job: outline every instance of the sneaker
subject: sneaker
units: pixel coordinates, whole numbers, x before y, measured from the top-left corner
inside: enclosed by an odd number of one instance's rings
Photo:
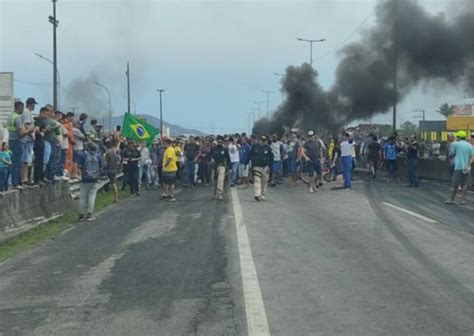
[[[175,197],[171,197],[167,200],[169,200],[169,202],[176,202],[176,198]]]
[[[90,213],[88,214],[87,215],[86,220],[88,221],[92,221],[96,220],[96,217],[92,216],[92,214]]]
[[[312,187],[309,189],[309,193],[314,193],[314,189]]]
[[[448,200],[444,201],[444,204],[449,204],[450,205],[454,204],[454,201],[452,200]]]
[[[256,196],[254,197],[257,202],[259,202],[261,200],[259,196]]]
[[[220,195],[218,197],[217,195],[217,200],[222,201],[223,201],[223,197],[224,196]]]
[[[84,222],[85,220],[85,218],[83,214],[80,214],[78,220],[80,222]]]
[[[65,181],[69,181],[70,179],[70,178],[64,175],[64,176],[61,177],[61,180]]]
[[[260,200],[263,201],[267,200],[266,199],[265,196],[261,195],[263,196],[260,196]]]
[[[53,180],[55,181],[59,181],[62,179],[58,176],[54,176]]]
[[[43,180],[45,183],[51,183],[53,182],[45,177]]]
[[[17,186],[12,188],[12,189],[21,190],[25,190],[25,187],[21,186],[23,185],[19,185]]]

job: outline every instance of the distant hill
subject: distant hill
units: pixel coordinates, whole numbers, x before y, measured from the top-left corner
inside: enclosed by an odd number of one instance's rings
[[[199,130],[185,128],[178,125],[168,123],[164,121],[163,125],[170,128],[170,132],[172,136],[184,134],[193,134],[199,136],[207,135]],[[139,116],[145,118],[145,120],[153,126],[159,129],[160,125],[160,119],[150,115],[146,114],[139,114]],[[122,125],[124,115],[119,116],[114,116],[112,119],[112,126],[114,129],[116,125]],[[106,116],[104,120],[100,117],[99,123],[104,123],[104,128],[107,129],[108,127],[108,122],[109,122],[107,117]]]

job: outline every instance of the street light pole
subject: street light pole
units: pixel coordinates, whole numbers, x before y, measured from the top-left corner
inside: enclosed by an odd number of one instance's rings
[[[60,105],[60,98],[61,94],[60,90],[61,84],[60,73],[58,69],[56,67],[57,78],[58,78],[57,82],[58,90],[57,96],[58,104],[58,108]],[[35,53],[35,57],[36,56],[44,60],[53,65],[53,70],[54,68],[54,62],[50,59],[38,53]],[[53,85],[54,87],[54,82]]]
[[[254,104],[257,104],[258,108],[257,106],[258,114],[258,118],[259,120],[261,116],[260,115],[260,104],[264,103],[264,101],[254,101]]]
[[[111,100],[111,96],[110,92],[105,86],[100,83],[96,81],[93,82],[93,83],[102,88],[107,92],[109,98],[108,102],[109,110],[109,130],[112,131],[112,117]]]
[[[271,91],[261,90],[263,91],[261,92],[266,94],[266,101],[267,109],[266,113],[267,113],[266,117],[269,118],[269,95],[275,92]]]
[[[127,68],[126,72],[127,80],[127,110],[130,115],[131,109],[131,105],[130,98],[131,100],[130,93],[130,75],[129,62],[127,62]]]
[[[57,62],[57,27],[59,23],[59,22],[56,18],[56,4],[57,0],[52,0],[53,6],[53,15],[48,17],[49,22],[53,25],[53,104],[55,109],[59,108],[58,107],[58,88],[57,67],[58,69]]]
[[[312,67],[313,60],[312,55],[313,43],[318,42],[323,42],[327,40],[325,38],[321,39],[309,39],[297,38],[297,40],[302,42],[306,42],[310,43],[310,66]]]
[[[163,121],[162,104],[162,93],[166,90],[162,89],[157,89],[157,92],[159,92],[160,100],[160,136],[163,137]]]

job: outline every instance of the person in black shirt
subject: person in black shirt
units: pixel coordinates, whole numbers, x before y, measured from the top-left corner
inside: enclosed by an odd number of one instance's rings
[[[373,134],[372,138],[372,142],[368,145],[368,151],[369,169],[371,174],[374,179],[376,178],[377,169],[380,156],[381,147],[377,140],[377,136]]]
[[[254,144],[251,148],[248,161],[252,163],[252,168],[254,184],[254,196],[256,201],[260,201],[265,200],[265,194],[267,185],[269,168],[270,163],[273,161],[273,156],[272,151],[270,147],[267,143],[267,140],[265,136],[262,136],[258,143]]]
[[[417,174],[417,167],[418,151],[419,147],[417,142],[416,140],[416,136],[412,135],[410,138],[407,149],[408,172],[409,183],[406,187],[413,187],[417,188],[419,183],[418,181]]]
[[[223,142],[224,139],[219,135],[217,138],[217,145],[211,149],[210,153],[210,157],[213,165],[213,180],[214,198],[218,200],[223,200],[224,183],[226,172],[226,167],[230,167],[231,164],[228,150],[224,147]]]
[[[130,188],[130,194],[134,194],[139,197],[138,176],[139,171],[138,164],[141,159],[141,155],[133,141],[130,140],[128,146],[123,153],[123,160],[127,162],[127,177]]]

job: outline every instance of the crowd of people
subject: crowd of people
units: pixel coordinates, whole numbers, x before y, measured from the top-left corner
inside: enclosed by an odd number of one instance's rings
[[[61,180],[81,180],[79,220],[92,220],[99,179],[108,178],[117,203],[119,196],[117,174],[123,173],[121,190],[129,189],[130,194],[139,196],[142,189],[161,189],[161,200],[175,202],[175,185],[190,189],[197,185],[212,186],[214,199],[224,200],[224,186],[247,188],[253,183],[255,201],[265,201],[267,186],[273,187],[287,180],[289,185],[296,186],[300,179],[307,184],[310,193],[318,192],[324,181],[335,181],[333,190],[351,189],[352,174],[361,158],[367,162],[367,174],[375,179],[379,170],[383,168],[388,172],[389,180],[399,181],[397,158],[405,156],[408,167],[408,187],[418,188],[417,162],[420,155],[420,148],[415,135],[401,141],[397,133],[382,139],[370,133],[363,137],[353,133],[344,132],[339,136],[322,135],[312,131],[302,133],[296,130],[280,135],[248,136],[244,133],[224,136],[195,136],[170,138],[165,136],[139,141],[122,137],[120,125],[112,132],[104,133],[100,124],[93,118],[88,125],[88,115],[84,113],[76,117],[73,112],[62,113],[49,104],[40,108],[37,115],[32,117],[37,105],[35,98],[28,98],[25,104],[19,100],[15,104],[15,109],[8,119],[9,142],[2,144],[0,155],[0,191],[5,191],[10,187],[21,190],[34,185],[43,185]],[[461,204],[465,204],[467,187],[471,185],[469,168],[474,160],[474,150],[465,131],[459,131],[450,141],[448,158],[452,161],[453,190],[462,189]],[[439,156],[439,147],[434,145],[433,156]],[[451,204],[455,197],[451,195],[446,203]]]

